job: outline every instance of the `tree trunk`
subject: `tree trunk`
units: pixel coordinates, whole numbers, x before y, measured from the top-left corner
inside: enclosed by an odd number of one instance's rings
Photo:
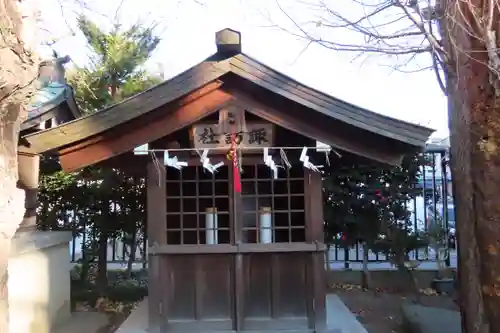
[[[369,260],[369,248],[367,244],[368,243],[363,242],[363,252],[362,273],[362,280],[361,282],[362,288],[369,289],[370,285],[370,281],[368,264]]]
[[[326,252],[325,256],[326,260],[326,270],[328,271],[330,270],[331,256],[331,245],[332,244],[328,243],[326,245]]]
[[[8,276],[7,271],[11,245],[11,241],[18,227],[22,222],[25,210],[25,200],[24,191],[17,188],[17,136],[19,132],[19,127],[15,121],[19,116],[14,107],[11,112],[7,112],[1,120],[0,125],[1,138],[0,153],[0,178],[2,181],[0,184],[0,333],[8,332],[8,292],[7,288]],[[0,109],[0,112],[5,110]]]
[[[488,332],[487,322],[485,317],[482,294],[480,288],[479,273],[479,258],[473,203],[473,186],[471,176],[471,162],[470,158],[471,144],[467,126],[468,120],[468,107],[463,101],[455,78],[449,74],[449,110],[451,142],[450,162],[452,178],[462,180],[453,182],[453,191],[456,214],[456,226],[458,258],[458,270],[459,304],[461,311],[463,331],[469,333],[484,333]]]
[[[136,259],[137,241],[136,232],[135,229],[131,236],[129,257],[127,261],[126,278],[129,279],[132,277],[133,265]]]
[[[105,224],[109,222],[109,220],[103,223],[101,227],[102,229],[99,238],[98,253],[97,276],[97,286],[100,294],[102,297],[105,293],[108,286],[107,269],[107,257],[108,237],[108,233]]]
[[[34,31],[23,31],[23,21],[31,22],[36,18],[28,13],[23,13],[24,19],[20,14],[17,0],[0,0],[0,137],[0,333],[8,333],[8,292],[7,288],[8,276],[8,259],[10,255],[11,241],[18,227],[22,222],[25,211],[25,192],[17,188],[18,173],[17,149],[20,126],[26,114],[26,104],[33,87],[33,83],[37,75],[37,69],[36,58],[27,51],[22,41],[24,36],[33,35]]]
[[[108,223],[114,223],[116,218],[116,214],[111,214],[111,199],[107,196],[105,196],[102,211],[102,216],[100,216],[99,226],[100,230],[98,248],[97,278],[97,284],[99,292],[103,296],[105,293],[108,286],[107,265],[108,243],[110,234],[109,231]],[[107,179],[105,178],[109,175],[107,171],[104,174],[105,177],[101,186],[101,190],[104,190],[110,192],[113,185],[108,183],[111,178]]]
[[[470,132],[472,137],[471,166],[471,177],[473,193],[473,207],[475,215],[474,227],[480,262],[479,268],[480,290],[482,292],[485,309],[491,333],[500,331],[500,198],[499,194],[500,184],[500,99],[500,89],[496,89],[489,83],[489,72],[484,65],[477,64],[472,66],[470,74],[473,79],[467,88],[470,98]]]
[[[470,37],[474,35],[464,29],[473,18],[468,6],[476,6],[479,14],[485,5],[477,0],[462,3],[460,10],[450,11],[451,16],[447,22],[448,33],[445,39],[453,61],[449,68],[448,79],[449,101],[449,113],[451,137],[451,168],[454,187],[453,191],[456,208],[459,268],[458,275],[463,331],[469,333],[500,333],[500,263],[499,259],[500,245],[500,197],[497,192],[500,186],[500,104],[497,100],[498,92],[495,88],[497,77],[492,83],[488,66],[488,56],[485,46],[481,40]],[[449,48],[450,44],[456,45],[454,49]]]

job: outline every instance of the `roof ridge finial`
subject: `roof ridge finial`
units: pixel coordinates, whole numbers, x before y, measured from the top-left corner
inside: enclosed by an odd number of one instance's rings
[[[237,54],[241,53],[242,48],[241,47],[241,32],[228,28],[216,32],[216,39],[217,53],[222,54]]]

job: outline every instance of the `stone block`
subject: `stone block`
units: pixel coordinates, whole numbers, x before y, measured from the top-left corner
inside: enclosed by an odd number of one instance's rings
[[[404,326],[409,332],[416,333],[461,333],[461,320],[460,313],[457,311],[413,304],[404,304],[402,307],[402,314]]]
[[[10,331],[18,333],[49,333],[55,327],[66,321],[70,318],[70,273],[69,242],[71,238],[71,232],[48,232],[37,231],[17,233],[13,241],[11,256],[9,260],[9,280],[8,284],[9,300]]]

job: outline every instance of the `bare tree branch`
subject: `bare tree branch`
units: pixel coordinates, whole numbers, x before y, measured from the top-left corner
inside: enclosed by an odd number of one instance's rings
[[[442,69],[441,65],[447,63],[447,55],[440,41],[440,37],[434,33],[433,27],[436,23],[431,20],[425,20],[418,6],[414,1],[396,0],[382,0],[378,1],[360,0],[351,1],[358,7],[358,16],[351,18],[346,16],[323,0],[307,2],[303,0],[298,0],[297,2],[308,7],[315,15],[317,19],[309,20],[304,23],[299,23],[283,5],[281,0],[276,0],[277,8],[292,26],[287,28],[284,24],[274,24],[275,27],[309,43],[315,43],[332,50],[339,51],[354,52],[360,54],[376,54],[394,57],[402,57],[398,63],[394,65],[394,69],[406,72],[412,72],[425,69],[434,68],[437,72],[438,83],[444,92],[444,86],[439,73]],[[422,66],[416,70],[406,68],[415,60],[417,55],[431,53],[431,61],[429,65]],[[353,39],[343,38],[341,31],[347,31],[355,37]],[[321,35],[327,32],[327,38]],[[268,21],[274,22],[269,16]]]
[[[429,45],[410,45],[406,46],[396,43],[398,42],[390,43],[386,40],[415,36],[422,36],[422,32],[406,32],[395,35],[382,35],[378,33],[371,26],[371,29],[358,23],[364,20],[365,18],[352,22],[339,14],[328,8],[323,8],[329,13],[341,21],[341,24],[329,23],[324,23],[321,21],[316,22],[316,27],[335,28],[347,28],[369,37],[367,43],[350,44],[332,40],[315,37],[303,26],[306,24],[300,24],[293,18],[287,12],[278,1],[276,3],[281,12],[288,18],[295,28],[297,32],[279,25],[273,25],[273,26],[294,36],[336,51],[361,52],[386,54],[391,55],[408,55],[428,52],[432,50]],[[379,8],[378,13],[384,9]],[[369,15],[375,15],[373,12]]]
[[[353,0],[349,2],[338,0],[328,4],[326,0],[295,0],[294,3],[310,11],[315,18],[301,23],[282,4],[285,0],[275,0],[277,8],[291,26],[287,28],[284,24],[275,24],[269,15],[266,16],[273,26],[296,37],[307,41],[307,45],[301,54],[313,43],[320,45],[330,50],[393,56],[403,56],[399,63],[394,64],[394,69],[412,73],[414,70],[403,69],[411,64],[418,54],[430,53],[430,64],[422,67],[426,69],[434,69],[439,87],[446,94],[446,88],[443,77],[443,69],[447,66],[451,66],[450,54],[445,50],[438,26],[443,20],[447,20],[472,37],[483,41],[490,61],[486,64],[497,80],[500,75],[500,59],[496,31],[498,18],[493,13],[500,8],[498,0],[485,0],[487,4],[482,12],[472,8],[471,0],[460,0],[449,2],[448,8],[443,8],[442,0]],[[454,51],[471,57],[472,51],[464,49],[452,40],[450,42]],[[472,20],[467,18],[462,9],[464,5],[472,15]],[[352,39],[344,38],[345,32],[352,34]],[[334,9],[343,5],[345,10]],[[300,10],[302,18],[304,11]],[[345,9],[348,5],[350,10]]]

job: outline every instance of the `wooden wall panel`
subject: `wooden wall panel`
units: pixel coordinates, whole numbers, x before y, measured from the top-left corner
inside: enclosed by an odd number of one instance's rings
[[[244,274],[244,305],[244,317],[264,318],[272,316],[272,310],[271,279],[272,275],[271,262],[271,257],[267,254],[249,254],[244,256],[243,260]]]
[[[275,285],[272,288],[277,290],[273,293],[277,298],[273,300],[274,308],[274,315],[276,318],[307,317],[306,301],[307,297],[306,280],[306,254],[298,252],[291,254],[275,254],[273,260],[273,273]]]
[[[223,319],[228,319],[232,317],[233,290],[233,280],[232,275],[233,271],[232,256],[228,255],[198,255],[198,273],[197,286],[198,302],[200,306],[199,318],[210,319],[218,318]]]
[[[234,255],[224,254],[180,254],[180,255],[167,255],[169,266],[168,277],[164,287],[170,291],[167,303],[169,311],[165,326],[166,332],[182,332],[227,331],[232,330],[234,325],[233,318],[234,289],[233,280],[233,261]]]
[[[307,293],[306,276],[306,258],[307,254],[298,252],[292,253],[252,253],[243,255],[244,279],[244,307],[242,323],[243,330],[292,330],[308,329]]]
[[[196,273],[197,269],[196,264],[196,256],[170,256],[169,259],[170,266],[169,289],[171,294],[168,300],[169,312],[168,320],[196,320]]]

